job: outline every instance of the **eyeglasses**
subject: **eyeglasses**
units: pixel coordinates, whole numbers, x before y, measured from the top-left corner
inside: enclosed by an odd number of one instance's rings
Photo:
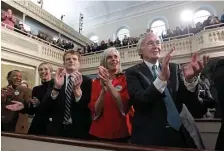
[[[147,42],[147,44],[150,48],[151,47],[154,45],[159,46],[161,44],[160,40],[154,40],[156,41],[151,41]]]

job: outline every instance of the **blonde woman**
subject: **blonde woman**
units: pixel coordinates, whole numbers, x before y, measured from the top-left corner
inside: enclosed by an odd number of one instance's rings
[[[48,130],[46,129],[51,126],[50,115],[48,115],[42,114],[43,107],[44,108],[45,108],[44,106],[40,104],[44,97],[46,93],[49,89],[53,87],[54,83],[52,79],[52,73],[53,69],[51,65],[49,63],[45,62],[43,63],[41,63],[38,68],[38,72],[41,80],[41,85],[37,86],[33,88],[32,95],[33,99],[31,101],[32,105],[30,109],[29,110],[29,114],[35,114],[35,116],[33,120],[28,133],[31,134],[33,134],[46,135]]]

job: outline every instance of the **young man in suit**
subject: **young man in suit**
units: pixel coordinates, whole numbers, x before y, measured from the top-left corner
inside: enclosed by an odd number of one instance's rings
[[[89,130],[91,122],[91,117],[90,112],[88,108],[88,104],[90,100],[91,90],[91,79],[87,77],[82,75],[79,71],[80,65],[80,54],[73,50],[65,52],[63,58],[64,64],[64,68],[58,68],[56,72],[54,83],[55,83],[54,88],[49,90],[45,96],[43,100],[43,104],[41,104],[46,110],[46,114],[51,114],[52,118],[52,127],[50,132],[49,130],[49,134],[55,136],[68,137],[72,138],[89,139]],[[47,113],[48,110],[52,113]]]
[[[31,98],[32,94],[30,89],[21,86],[22,79],[22,75],[20,71],[16,70],[13,70],[8,73],[7,78],[8,82],[8,86],[1,89],[1,105],[2,109],[1,113],[2,113],[1,117],[2,123],[2,131],[6,131],[15,132],[15,131],[17,126],[17,130],[16,132],[18,132],[22,133],[27,132],[28,126],[28,118],[24,118],[25,114],[24,116],[23,114],[19,115],[19,112],[10,111],[11,108],[9,107],[13,106],[17,107],[21,104],[28,105],[28,100]],[[26,130],[23,129],[27,126]],[[18,102],[19,102],[19,104],[15,103]],[[23,111],[22,109],[21,112]]]
[[[185,147],[196,148],[196,145],[186,129],[181,122],[179,114],[181,112],[184,101],[193,101],[192,97],[197,97],[194,92],[198,81],[197,76],[202,70],[204,68],[204,64],[197,59],[197,54],[192,55],[192,61],[187,65],[183,71],[179,65],[173,63],[169,63],[173,50],[168,53],[164,58],[161,65],[158,60],[160,58],[161,46],[161,41],[154,33],[150,32],[139,40],[138,49],[139,54],[143,60],[143,62],[128,69],[126,71],[127,82],[129,94],[132,99],[131,104],[134,106],[135,112],[133,119],[131,142],[135,144],[175,147]],[[205,63],[209,57],[204,57],[204,61]],[[186,100],[184,96],[188,96]]]

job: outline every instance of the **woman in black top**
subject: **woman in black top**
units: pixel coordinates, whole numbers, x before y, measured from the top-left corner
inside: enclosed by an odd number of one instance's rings
[[[46,135],[47,128],[51,122],[50,119],[51,116],[49,115],[42,115],[42,114],[41,110],[44,108],[41,104],[41,102],[43,99],[48,89],[52,88],[54,84],[54,82],[51,76],[52,72],[52,66],[48,63],[41,63],[38,68],[38,71],[41,81],[42,84],[33,88],[32,93],[32,98],[30,101],[30,106],[27,112],[30,115],[35,115],[34,117],[28,133],[31,134],[39,134]]]

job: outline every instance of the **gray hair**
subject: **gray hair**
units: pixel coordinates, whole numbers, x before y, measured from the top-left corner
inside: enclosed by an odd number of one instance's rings
[[[139,55],[141,58],[142,60],[142,44],[146,37],[152,34],[155,35],[153,32],[149,32],[147,33],[146,33],[141,36],[140,37],[140,38],[137,45],[137,51]]]
[[[114,47],[111,47],[109,48],[103,51],[105,52],[101,53],[100,64],[100,66],[102,66],[107,69],[108,69],[107,62],[107,58],[109,54],[113,51],[117,53],[119,58],[120,58],[120,54],[118,50]],[[122,71],[121,65],[121,61],[120,59],[119,66],[119,73],[123,72]]]

